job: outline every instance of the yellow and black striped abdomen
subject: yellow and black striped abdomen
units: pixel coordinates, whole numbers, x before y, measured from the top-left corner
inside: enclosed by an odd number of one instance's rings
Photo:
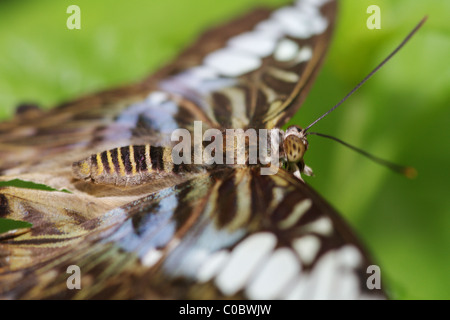
[[[76,177],[86,180],[91,180],[96,183],[103,184],[112,184],[120,186],[129,186],[136,185],[160,178],[166,174],[179,171],[179,166],[174,166],[171,155],[171,148],[148,145],[133,145],[112,149],[95,154],[83,160],[73,163],[73,171]]]

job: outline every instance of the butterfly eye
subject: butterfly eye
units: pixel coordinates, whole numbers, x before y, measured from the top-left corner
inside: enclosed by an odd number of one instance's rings
[[[286,131],[286,135],[294,134],[297,135],[301,133],[302,132],[302,128],[298,127],[300,126],[293,125],[291,126],[289,126]]]
[[[300,162],[303,158],[304,153],[306,149],[306,145],[304,143],[301,138],[296,135],[290,135],[285,138],[285,139],[283,143],[284,151],[286,155],[287,160],[292,163],[296,163]]]

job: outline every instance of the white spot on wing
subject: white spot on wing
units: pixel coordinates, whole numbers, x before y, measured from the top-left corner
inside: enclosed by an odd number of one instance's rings
[[[255,30],[257,30],[263,33],[265,37],[270,37],[274,39],[278,39],[282,37],[285,33],[283,28],[282,27],[278,22],[271,19],[267,20],[264,20],[260,22],[255,26]]]
[[[169,95],[165,92],[159,91],[154,91],[148,95],[147,100],[146,98],[147,103],[152,104],[160,104],[168,100],[169,99]]]
[[[317,263],[314,267],[312,271],[306,279],[300,279],[298,284],[294,290],[297,297],[295,298],[310,299],[317,299],[321,300],[329,298],[330,291],[332,290],[332,284],[335,277],[340,275],[335,273],[338,271],[335,262],[335,252],[332,251],[323,256]],[[289,298],[293,298],[292,294]]]
[[[303,231],[308,232],[314,232],[325,236],[329,236],[332,232],[333,228],[333,225],[331,219],[327,217],[322,217],[318,219],[304,226],[304,227]]]
[[[229,253],[225,250],[221,250],[212,254],[202,265],[199,270],[197,274],[197,279],[201,282],[206,282],[213,278],[221,269],[224,265],[229,257]]]
[[[350,245],[347,245],[340,249],[340,253],[339,257],[342,264],[348,267],[356,268],[360,266],[362,262],[362,258],[361,254],[358,249],[354,246]]]
[[[294,7],[284,7],[275,11],[272,15],[275,20],[281,25],[284,30],[286,34],[296,38],[308,38],[313,35],[309,27],[309,20],[308,16],[300,11]]]
[[[355,299],[359,294],[359,281],[355,270],[351,267],[342,263],[343,252],[345,256],[346,247],[340,249],[331,251],[325,255],[318,261],[317,265],[313,270],[311,275],[314,285],[313,299]]]
[[[341,271],[341,275],[335,279],[334,286],[335,289],[331,291],[329,295],[329,299],[338,300],[353,300],[357,299],[360,293],[359,286],[359,279],[355,274],[355,270],[346,270],[342,272]]]
[[[218,78],[219,76],[216,70],[212,68],[202,65],[201,66],[197,66],[190,69],[189,70],[189,74],[194,77],[198,79],[205,80],[210,80]]]
[[[263,299],[275,299],[283,289],[297,276],[301,269],[301,267],[298,260],[290,249],[284,248],[276,250],[264,265],[261,271],[257,272],[254,279],[246,289],[246,293],[249,298],[258,300]]]
[[[205,57],[204,62],[207,66],[213,67],[215,69],[221,74],[228,77],[236,77],[244,74],[259,68],[261,64],[261,60],[256,56],[237,51],[237,50],[229,48],[224,48],[211,53]]]
[[[209,252],[207,249],[196,246],[190,249],[186,246],[182,247],[184,248],[180,248],[179,253],[182,249],[184,253],[185,252],[182,260],[178,262],[177,266],[178,268],[178,274],[181,275],[181,274],[190,278],[195,278],[198,273],[199,268],[208,258]]]
[[[325,31],[328,25],[328,23],[327,19],[326,19],[320,15],[315,16],[311,17],[310,21],[311,21],[310,29],[313,34],[319,34]]]
[[[275,11],[273,14],[273,18],[281,25],[285,32],[287,34],[293,37],[304,39],[321,33],[325,31],[328,25],[328,21],[322,16],[318,10],[302,10],[302,7],[285,7]]]
[[[303,0],[305,2],[315,6],[321,6],[326,3],[330,1],[331,0]],[[299,1],[300,3],[301,1],[301,0]]]
[[[292,289],[284,296],[281,298],[288,300],[306,300],[310,299],[309,292],[310,291],[309,284],[311,279],[309,274],[302,273],[298,280],[294,283]]]
[[[299,50],[299,45],[295,42],[289,39],[282,39],[279,43],[274,53],[274,58],[278,61],[283,61],[281,62],[289,61],[293,60],[298,54]]]
[[[206,93],[214,90],[235,85],[235,80],[233,79],[221,78],[217,70],[209,66],[201,65],[186,70],[186,71],[160,83],[160,87],[168,91],[177,92],[183,95],[187,95],[186,89],[195,91],[201,93]]]
[[[162,257],[162,253],[160,250],[152,249],[148,251],[141,259],[142,264],[147,267],[150,267],[157,263],[161,258]]]
[[[309,47],[303,47],[299,52],[297,57],[296,58],[296,62],[298,63],[310,60],[312,56],[312,49]]]
[[[347,260],[349,256],[353,256],[351,260],[355,260],[357,254],[361,260],[361,255],[357,249],[350,245],[348,245],[339,249],[333,250],[322,256],[314,266],[310,274],[303,274],[284,298],[288,299],[354,299],[363,298],[360,291],[360,281],[355,267],[349,264]]]
[[[315,236],[311,235],[308,235],[294,240],[292,245],[296,251],[299,255],[301,260],[306,264],[310,264],[316,256],[320,248],[321,243],[319,239]]]
[[[277,242],[276,238],[272,233],[266,232],[262,232],[250,236],[237,245],[231,253],[231,256],[228,262],[216,278],[215,283],[222,293],[226,295],[233,295],[242,288],[248,281],[250,277],[254,272],[258,265],[274,248]]]
[[[274,39],[266,36],[264,32],[259,31],[255,31],[251,32],[247,32],[234,37],[229,40],[229,46],[238,50],[241,50],[248,53],[253,54],[260,57],[265,57],[271,54],[274,50],[276,44]]]
[[[297,1],[295,5],[299,10],[307,14],[312,15],[316,15],[320,14],[319,11],[318,7],[317,7],[313,4],[307,1],[304,1],[300,0],[302,1]]]

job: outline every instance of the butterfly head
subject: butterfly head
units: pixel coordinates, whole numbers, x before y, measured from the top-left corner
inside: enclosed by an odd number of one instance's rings
[[[287,161],[290,163],[295,163],[295,164],[303,162],[303,157],[305,152],[308,148],[308,142],[302,128],[294,125],[287,128],[283,142],[283,146]]]

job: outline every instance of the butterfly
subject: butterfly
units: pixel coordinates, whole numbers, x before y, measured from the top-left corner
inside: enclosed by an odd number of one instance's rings
[[[44,112],[34,107],[20,108],[13,120],[0,124],[0,171],[2,180],[18,179],[40,183],[70,192],[52,192],[11,187],[0,188],[0,217],[27,221],[34,225],[28,232],[0,235],[0,297],[11,299],[73,298],[78,299],[375,299],[387,297],[382,289],[372,290],[367,285],[367,270],[373,263],[368,253],[348,225],[332,207],[301,179],[301,173],[308,173],[308,168],[302,161],[307,145],[292,135],[286,150],[302,148],[301,155],[286,155],[288,162],[298,164],[293,169],[283,165],[273,174],[261,174],[262,164],[224,164],[197,168],[174,165],[169,156],[172,132],[180,127],[195,134],[194,121],[201,121],[204,129],[280,129],[302,104],[318,73],[332,35],[338,5],[332,0],[302,0],[276,10],[260,9],[206,32],[171,63],[140,83],[88,96]],[[81,289],[69,289],[67,269],[76,265],[81,272]]]

